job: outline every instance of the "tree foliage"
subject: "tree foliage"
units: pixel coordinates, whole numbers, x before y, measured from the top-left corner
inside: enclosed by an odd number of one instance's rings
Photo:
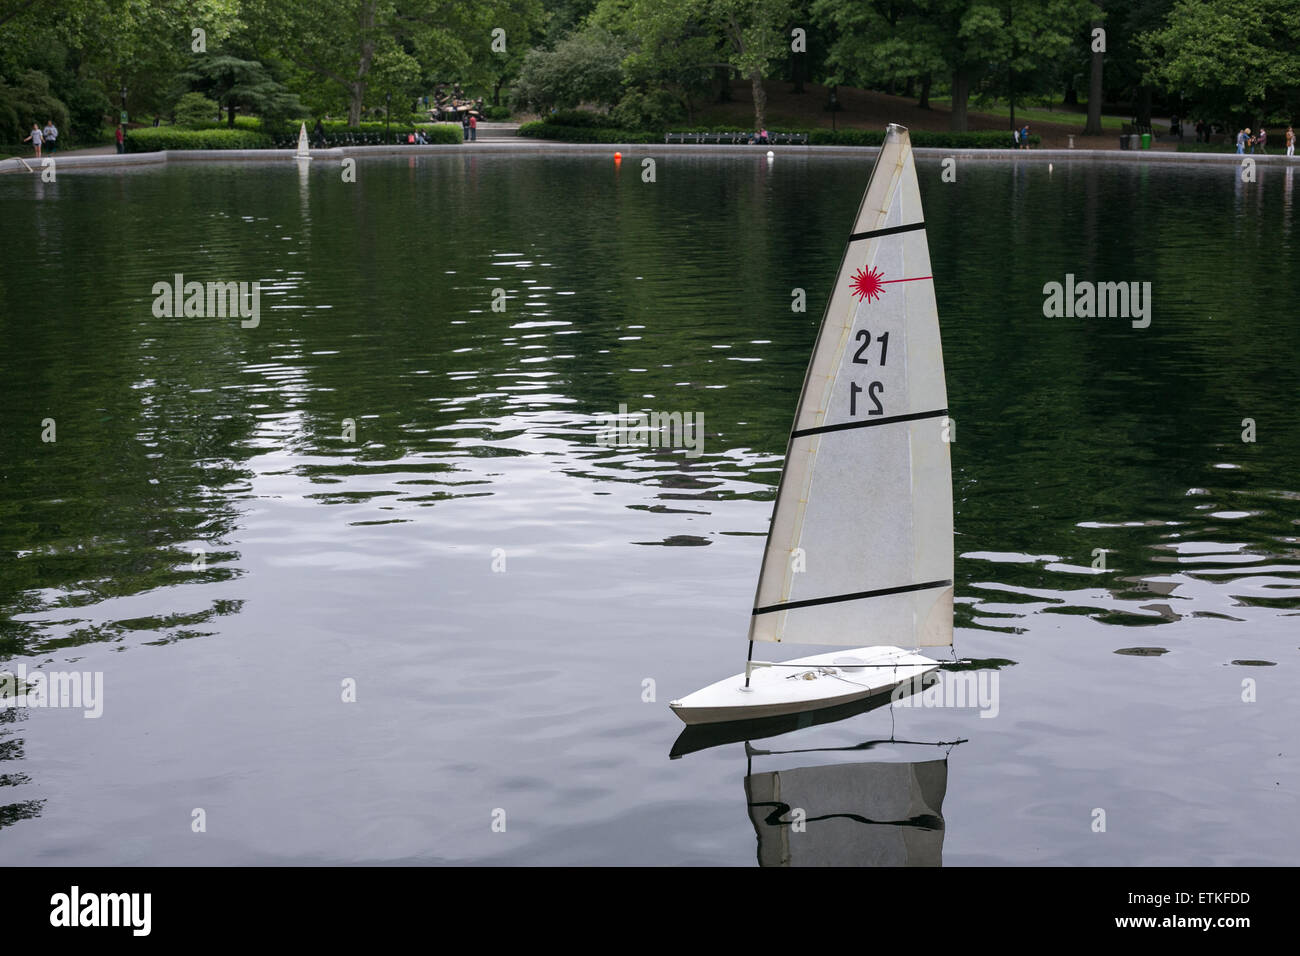
[[[1150,81],[1183,92],[1209,110],[1211,116],[1258,122],[1275,118],[1291,118],[1300,105],[1300,6],[1292,0],[1178,0],[1163,27],[1142,35],[1141,44],[1148,51],[1143,61]]]
[[[623,61],[628,49],[611,33],[598,27],[591,27],[562,40],[553,51],[534,49],[524,59],[511,101],[519,108],[545,112],[555,108],[569,108],[585,103],[609,107],[620,99],[623,86]]]

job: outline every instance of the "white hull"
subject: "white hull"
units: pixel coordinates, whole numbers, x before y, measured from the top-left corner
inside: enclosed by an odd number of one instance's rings
[[[712,684],[669,705],[687,725],[758,719],[809,712],[841,705],[888,693],[898,686],[939,668],[938,662],[919,654],[893,646],[874,646],[829,652],[781,662],[779,666],[753,668],[747,689],[744,672]]]

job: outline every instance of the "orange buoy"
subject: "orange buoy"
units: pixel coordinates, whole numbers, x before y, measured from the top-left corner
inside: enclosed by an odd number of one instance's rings
[[[620,152],[616,152],[614,155],[614,159],[616,164],[622,163],[621,162],[622,157]]]

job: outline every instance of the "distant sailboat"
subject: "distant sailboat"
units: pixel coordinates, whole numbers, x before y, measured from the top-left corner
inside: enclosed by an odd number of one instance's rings
[[[297,144],[297,150],[294,157],[298,160],[309,161],[312,159],[310,152],[308,140],[308,135],[305,126],[305,121],[300,126],[300,131]]]
[[[953,629],[953,517],[946,391],[935,296],[916,171],[907,129],[891,124],[867,186],[820,329],[799,402],[764,555],[750,629],[750,658],[745,671],[669,704],[686,724],[703,724],[805,713],[884,695],[938,667],[938,662],[902,647],[951,646]],[[840,646],[869,645],[777,663],[752,660],[754,641]]]

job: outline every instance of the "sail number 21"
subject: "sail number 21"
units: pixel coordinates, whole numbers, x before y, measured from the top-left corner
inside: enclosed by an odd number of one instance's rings
[[[858,331],[855,337],[861,344],[854,354],[852,362],[856,364],[870,365],[870,361],[866,354],[872,342],[872,337],[869,331],[863,329]],[[883,415],[883,407],[878,397],[885,387],[880,381],[872,381],[865,390],[872,407],[867,410],[868,415]],[[856,383],[850,381],[850,415],[857,415],[857,396],[865,389]],[[886,363],[889,333],[885,332],[875,338],[880,347],[879,364],[883,367]]]

